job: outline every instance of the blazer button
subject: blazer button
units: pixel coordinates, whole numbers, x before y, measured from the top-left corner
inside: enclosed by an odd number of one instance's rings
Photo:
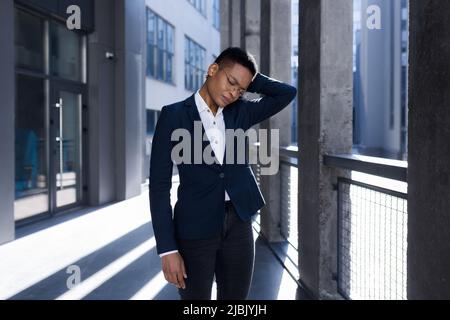
[[[222,179],[226,176],[225,175],[224,173],[220,173],[219,177]]]

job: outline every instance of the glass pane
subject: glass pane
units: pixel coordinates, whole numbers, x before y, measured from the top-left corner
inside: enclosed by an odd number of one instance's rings
[[[200,58],[199,60],[200,54],[200,48],[196,45],[194,46],[195,50],[195,60],[194,64],[197,69],[200,65]]]
[[[200,68],[201,70],[205,70],[205,59],[206,51],[202,49],[201,48],[200,61]]]
[[[192,41],[190,39],[189,42],[189,62],[191,65],[195,65],[195,47]]]
[[[189,65],[185,63],[185,89],[188,89],[189,87],[188,80],[189,82],[188,73],[189,69]]]
[[[168,31],[169,27],[167,23],[163,22],[163,33],[164,39],[163,44],[164,42],[164,47],[162,47],[162,49],[167,50],[169,50],[168,37]]]
[[[167,52],[166,69],[166,81],[168,82],[172,82],[172,55],[168,53]]]
[[[195,81],[194,86],[194,90],[197,90],[199,87],[199,71],[196,67],[194,70],[194,79]]]
[[[189,78],[188,85],[188,89],[191,90],[193,89],[193,67],[190,65],[188,65],[188,70]]]
[[[184,60],[185,58],[185,63],[189,63],[189,42],[187,38],[185,38],[185,51],[184,53],[185,55]]]
[[[205,0],[200,0],[201,4],[201,11],[203,15],[206,15],[206,4]]]
[[[152,11],[147,11],[149,12],[148,17],[148,43],[151,44],[155,44],[155,16]]]
[[[163,79],[164,73],[164,51],[158,48],[157,67],[157,78],[159,79]]]
[[[47,133],[46,126],[46,117],[44,81],[40,79],[19,75],[17,77],[17,93],[16,108],[15,131],[15,201],[14,208],[15,220],[19,220],[48,211],[48,182],[46,142]]]
[[[59,124],[57,132],[58,150],[56,157],[57,161],[56,176],[56,187],[57,191],[56,198],[57,207],[59,207],[75,203],[80,200],[81,156],[81,95],[69,92],[61,91],[60,95],[62,107],[58,108],[59,116]]]
[[[173,28],[169,25],[167,25],[167,50],[171,53],[173,53],[173,32],[174,34]]]
[[[31,69],[37,71],[43,71],[43,22],[39,18],[24,12],[16,10],[15,17],[15,36],[16,58],[16,66]]]
[[[164,49],[164,22],[162,19],[158,18],[157,20],[158,24],[158,48],[160,49]]]
[[[81,61],[81,36],[75,32],[69,30],[63,26],[56,24],[52,24],[51,27],[51,58],[50,56],[52,74],[59,77],[75,81],[80,81]]]
[[[155,57],[154,53],[155,47],[152,45],[148,45],[147,56],[147,75],[155,76]]]

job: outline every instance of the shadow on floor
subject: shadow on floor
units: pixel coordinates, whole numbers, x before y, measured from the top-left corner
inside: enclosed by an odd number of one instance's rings
[[[255,242],[255,265],[253,279],[248,300],[278,300],[281,289],[290,299],[307,299],[305,292],[299,289],[295,281],[287,275],[280,262],[262,239],[258,237]],[[156,252],[156,248],[153,247],[86,295],[81,299],[92,300],[115,299],[130,299],[161,272],[161,261]],[[121,257],[153,237],[152,223],[146,223],[98,250],[70,264],[79,266],[83,281],[100,271]],[[49,300],[57,298],[69,290],[66,283],[69,275],[66,267],[49,276],[24,290],[9,298],[15,300],[27,299],[36,300]],[[24,227],[18,232],[23,236],[70,220],[93,211],[84,209],[84,211],[72,213],[60,218],[41,222],[34,226]],[[156,300],[179,300],[177,288],[162,281],[149,295]]]
[[[86,279],[107,266],[128,252],[132,250],[153,236],[153,232],[150,222],[139,227],[118,239],[112,242],[100,249],[71,264],[80,267],[82,280]],[[68,291],[67,284],[67,280],[70,275],[66,272],[68,266],[15,295],[9,299],[21,299],[48,300],[56,298]],[[147,268],[144,273],[148,278],[160,270],[160,262],[156,259],[149,259],[147,262]],[[131,281],[133,278],[125,282],[129,287],[127,292],[139,289],[139,282]],[[110,299],[111,292],[105,292],[104,299]],[[153,256],[157,258],[156,251]]]

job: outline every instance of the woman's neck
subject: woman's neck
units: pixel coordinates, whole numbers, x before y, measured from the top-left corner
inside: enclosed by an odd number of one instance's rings
[[[213,100],[210,95],[207,88],[206,84],[204,84],[200,90],[200,92],[199,90],[200,95],[208,106],[211,111],[213,112],[214,116],[215,116],[218,110],[218,107]]]

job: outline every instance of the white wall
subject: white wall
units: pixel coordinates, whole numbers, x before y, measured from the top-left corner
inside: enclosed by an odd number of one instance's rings
[[[218,30],[213,27],[213,0],[207,0],[207,15],[206,19],[188,0],[146,0],[146,6],[174,26],[175,30],[174,59],[174,64],[173,68],[175,85],[170,84],[148,77],[146,79],[146,109],[160,110],[165,105],[185,99],[193,93],[184,89],[184,58],[185,34],[206,49],[206,60],[205,71],[212,61],[212,55],[220,55],[220,34]]]

